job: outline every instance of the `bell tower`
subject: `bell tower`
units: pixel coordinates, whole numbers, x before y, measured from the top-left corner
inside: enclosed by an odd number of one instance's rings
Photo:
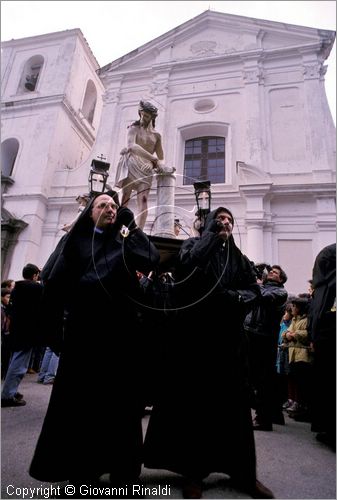
[[[3,255],[3,273],[16,279],[21,276],[21,268],[29,261],[41,267],[61,236],[60,227],[72,218],[77,209],[76,197],[87,186],[88,170],[81,166],[90,157],[101,116],[103,86],[96,72],[99,66],[80,30],[74,29],[60,32],[4,42],[2,44],[2,134],[1,153],[2,165],[3,213],[8,215],[6,223],[2,223],[2,246],[6,251]],[[13,219],[21,224],[8,225]],[[8,228],[16,229],[16,238]]]

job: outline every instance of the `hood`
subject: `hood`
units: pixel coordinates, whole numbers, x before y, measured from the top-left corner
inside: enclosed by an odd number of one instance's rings
[[[232,213],[228,208],[222,207],[218,207],[218,208],[210,212],[206,218],[205,225],[206,226],[208,225],[206,224],[213,220],[217,217],[218,213],[222,212],[226,212],[232,217],[233,225],[234,228],[234,217]]]

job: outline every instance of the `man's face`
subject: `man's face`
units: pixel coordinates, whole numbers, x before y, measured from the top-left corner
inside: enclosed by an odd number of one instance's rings
[[[152,119],[152,114],[145,111],[140,111],[140,121],[142,125],[147,126],[148,126]]]
[[[280,275],[281,271],[280,270],[276,268],[272,268],[268,273],[267,278],[267,280],[270,280],[275,281],[281,283],[281,279]]]
[[[117,206],[114,201],[110,196],[104,194],[97,197],[93,203],[91,214],[91,217],[96,227],[103,229],[107,228],[115,222],[117,210]]]
[[[216,219],[218,221],[222,223],[223,224],[223,228],[218,232],[219,236],[223,238],[225,240],[232,234],[233,228],[233,220],[231,215],[224,211],[222,211],[217,214]]]

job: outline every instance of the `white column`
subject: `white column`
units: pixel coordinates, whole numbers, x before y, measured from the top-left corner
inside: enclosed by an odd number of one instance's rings
[[[247,236],[246,254],[248,258],[256,263],[260,263],[265,261],[264,246],[264,226],[266,223],[270,223],[270,213],[269,194],[272,183],[240,185],[239,190],[246,200],[246,216],[245,220]]]
[[[256,263],[264,262],[264,243],[263,222],[255,222],[257,221],[252,222],[246,221],[247,233],[247,254],[248,258]]]
[[[174,202],[175,192],[175,185],[176,177],[174,173],[175,169],[171,167],[162,167],[161,171],[156,174],[157,186],[157,192],[156,211],[154,233],[155,236],[164,237],[175,238],[174,229],[175,206]]]

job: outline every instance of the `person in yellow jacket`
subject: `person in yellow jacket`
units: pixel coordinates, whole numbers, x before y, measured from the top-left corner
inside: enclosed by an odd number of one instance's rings
[[[309,341],[307,327],[308,318],[309,300],[304,298],[294,298],[292,301],[292,307],[293,319],[288,329],[282,335],[285,343],[288,347],[289,357],[289,388],[288,386],[289,396],[294,402],[287,410],[289,416],[297,420],[310,420],[310,383],[312,354]]]

